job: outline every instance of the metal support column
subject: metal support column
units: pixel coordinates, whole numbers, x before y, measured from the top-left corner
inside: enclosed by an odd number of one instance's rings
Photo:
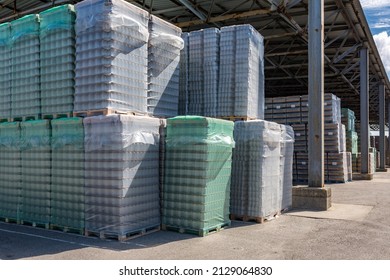
[[[309,31],[308,59],[309,65],[308,98],[309,102],[308,117],[309,115],[308,126],[309,135],[308,140],[308,183],[309,187],[324,187],[324,0],[310,1],[309,8],[309,19],[308,23]]]
[[[380,162],[379,169],[384,170],[385,168],[385,157],[386,159],[385,150],[385,86],[382,82],[379,86],[379,121],[380,127],[379,142]]]
[[[369,60],[369,52],[368,48],[362,48],[360,51],[360,137],[361,159],[361,174],[369,174]]]

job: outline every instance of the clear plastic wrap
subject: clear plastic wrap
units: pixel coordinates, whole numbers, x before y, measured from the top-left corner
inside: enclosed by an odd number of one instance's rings
[[[81,33],[97,27],[106,32],[115,31],[116,29],[125,27],[127,30],[132,29],[136,37],[147,43],[149,34],[147,29],[148,21],[148,13],[145,11],[125,1],[119,0],[85,0],[75,5],[78,16],[76,27],[78,33]]]
[[[75,96],[74,111],[80,111],[109,108],[120,110],[147,113],[147,87],[148,81],[147,77],[148,65],[148,40],[149,36],[148,27],[149,16],[147,12],[122,0],[89,0],[76,4],[77,15],[76,24],[76,63],[75,86]]]
[[[282,189],[280,185],[281,165],[281,145],[282,139],[281,128],[280,124],[259,120],[253,121],[241,121],[235,122],[234,135],[236,146],[233,152],[232,177],[230,207],[232,214],[239,217],[263,218],[276,214],[281,210],[282,200]]]
[[[179,79],[180,53],[184,46],[184,42],[181,36],[181,29],[157,17],[152,15],[149,24],[149,31],[150,33],[148,45],[148,111],[151,115],[165,117],[173,117],[178,115],[179,89]]]
[[[86,231],[98,233],[102,235],[113,235],[120,238],[132,233],[138,233],[159,226],[160,222],[159,185],[159,138],[160,120],[155,118],[121,115],[109,115],[105,116],[88,117],[84,119],[85,137],[85,203]]]
[[[293,175],[293,166],[294,144],[295,140],[294,135],[294,129],[290,126],[284,125],[280,125],[281,129],[281,141],[280,145],[281,149],[280,158],[281,156],[280,165],[280,169],[281,173],[280,176],[281,200],[281,210],[285,210],[292,207],[292,197]]]

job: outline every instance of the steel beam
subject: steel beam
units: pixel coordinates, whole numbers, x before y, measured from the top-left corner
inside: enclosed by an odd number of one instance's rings
[[[308,125],[309,136],[308,140],[308,154],[309,158],[308,165],[308,181],[309,187],[324,187],[324,0],[319,0],[317,1],[310,1],[309,8],[309,19],[308,23],[309,33],[308,55],[309,67],[309,83],[308,90],[309,108],[308,114],[309,118]]]
[[[379,123],[380,127],[379,142],[380,162],[379,169],[385,170],[385,157],[386,159],[385,150],[385,87],[384,83],[380,83],[382,84],[379,84]]]
[[[360,50],[360,137],[361,159],[361,174],[369,174],[369,81],[369,49],[365,47]]]

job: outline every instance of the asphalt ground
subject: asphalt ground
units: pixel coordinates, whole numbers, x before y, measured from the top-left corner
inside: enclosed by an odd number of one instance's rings
[[[231,226],[217,233],[204,237],[167,231],[159,231],[123,242],[112,240],[104,240],[97,238],[28,226],[0,222],[0,260],[28,259],[49,260],[208,260],[390,260],[390,172],[385,173],[375,173],[373,181],[356,181],[344,184],[331,184],[333,206],[329,211],[321,213],[308,211],[288,212],[262,224],[247,222],[233,221]]]

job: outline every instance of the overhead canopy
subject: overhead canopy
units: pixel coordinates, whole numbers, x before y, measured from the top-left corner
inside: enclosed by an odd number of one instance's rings
[[[265,55],[266,97],[297,95],[307,95],[308,75],[308,34],[307,29],[309,0],[163,0],[129,0],[128,2],[144,8],[152,13],[177,25],[185,31],[195,30],[204,28],[247,23],[253,25],[265,38]],[[359,119],[360,106],[359,89],[360,85],[359,60],[359,50],[363,47],[369,48],[370,116],[370,123],[378,123],[378,84],[385,83],[386,96],[390,96],[390,84],[384,66],[377,49],[359,0],[325,0],[325,55],[325,91],[333,93],[342,99],[342,106],[352,109]],[[0,0],[0,21],[8,21],[26,14],[37,12],[55,5],[67,3],[76,3],[81,1],[45,0],[38,1],[16,0]]]

